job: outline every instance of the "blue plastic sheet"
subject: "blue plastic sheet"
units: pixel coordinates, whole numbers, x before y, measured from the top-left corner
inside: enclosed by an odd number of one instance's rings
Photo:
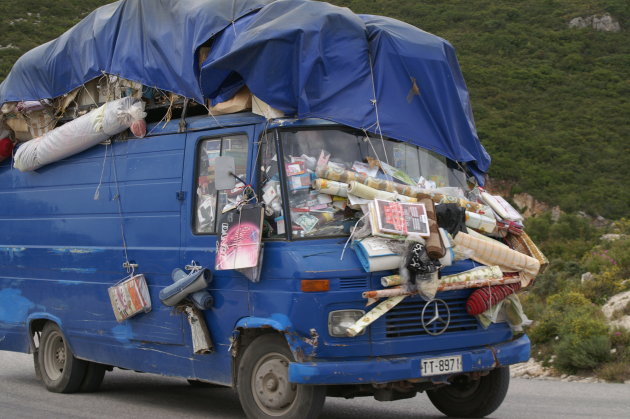
[[[24,100],[35,100],[60,96],[105,73],[117,75],[190,98],[202,103],[203,98],[198,81],[197,49],[213,36],[239,18],[258,9],[274,0],[123,0],[99,8],[61,36],[26,53],[16,62],[12,70],[0,87],[0,103]]]
[[[453,48],[447,41],[397,20],[376,16],[356,15],[349,10],[321,2],[305,0],[134,0],[124,0],[98,9],[58,39],[33,50],[23,56],[0,87],[0,102],[57,97],[104,73],[114,74],[202,102],[210,98],[214,104],[229,98],[244,85],[265,102],[291,116],[318,117],[418,145],[460,162],[466,162],[481,184],[491,159],[478,140],[466,87]],[[198,47],[209,41],[213,42],[209,56],[201,66],[196,59]]]

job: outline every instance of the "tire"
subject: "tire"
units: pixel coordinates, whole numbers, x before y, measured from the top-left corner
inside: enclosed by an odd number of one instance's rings
[[[248,419],[314,419],[318,417],[324,405],[326,394],[326,386],[312,386],[288,383],[288,364],[293,361],[293,357],[284,338],[275,334],[266,334],[255,339],[246,349],[238,365],[237,390],[241,405]]]
[[[40,380],[42,379],[41,370],[39,362],[39,356],[37,348],[33,353],[33,359],[34,367],[36,378]]]
[[[191,387],[198,388],[227,388],[227,386],[207,382],[193,379],[188,379],[187,381]]]
[[[87,363],[85,375],[81,383],[79,390],[81,392],[94,392],[98,390],[104,378],[105,373],[107,368],[105,365],[92,362],[85,362]]]
[[[487,375],[482,377],[478,380],[472,380],[466,376],[457,376],[452,384],[433,390],[428,390],[427,395],[434,406],[445,415],[453,417],[480,418],[490,414],[496,410],[504,400],[509,386],[510,376],[508,367],[501,367],[493,370]]]
[[[42,380],[45,386],[49,391],[59,393],[72,393],[79,390],[86,373],[87,362],[74,357],[61,330],[56,324],[49,322],[44,326],[41,337],[40,344],[38,351],[38,362]]]

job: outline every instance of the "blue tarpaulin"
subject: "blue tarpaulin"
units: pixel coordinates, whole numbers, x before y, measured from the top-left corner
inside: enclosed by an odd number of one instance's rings
[[[203,102],[206,97],[215,103],[226,99],[244,85],[265,102],[291,116],[323,118],[424,147],[457,161],[466,162],[481,184],[491,160],[478,139],[466,87],[453,48],[447,41],[397,20],[376,16],[356,15],[347,9],[316,1],[302,0],[123,0],[100,8],[57,39],[34,49],[20,58],[5,81],[0,86],[0,102],[55,98],[106,72]],[[209,57],[202,63],[197,63],[197,49],[208,41],[212,42]]]

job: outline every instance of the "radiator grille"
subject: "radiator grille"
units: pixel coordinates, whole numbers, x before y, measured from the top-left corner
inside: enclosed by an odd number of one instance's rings
[[[421,320],[421,316],[423,308],[426,302],[419,297],[415,297],[405,299],[385,315],[385,335],[390,338],[399,337],[429,335],[423,327]],[[445,301],[448,305],[450,312],[450,322],[448,327],[444,333],[449,333],[475,330],[479,327],[476,319],[466,313],[466,301],[469,293],[450,295],[446,293],[436,297]],[[431,317],[434,313],[434,306],[430,304],[424,314]]]
[[[361,278],[340,278],[339,287],[341,289],[367,289],[367,283],[368,279],[365,277]]]

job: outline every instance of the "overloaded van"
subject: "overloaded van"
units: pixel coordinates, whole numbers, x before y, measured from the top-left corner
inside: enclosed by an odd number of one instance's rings
[[[264,97],[267,110],[253,113],[246,109],[222,115],[191,112],[187,102],[170,120],[149,112],[146,134],[142,138],[126,131],[88,149],[32,171],[17,171],[11,158],[0,165],[0,349],[34,354],[35,370],[49,390],[57,392],[96,391],[106,372],[114,367],[185,378],[192,383],[211,383],[236,388],[245,414],[251,418],[316,418],[327,397],[374,397],[382,402],[412,397],[425,391],[434,405],[448,416],[481,417],[500,407],[509,386],[509,365],[529,359],[530,342],[509,317],[493,316],[489,323],[467,311],[467,302],[478,287],[443,287],[431,298],[408,287],[402,297],[350,334],[375,309],[364,293],[387,290],[383,280],[397,275],[400,261],[383,269],[369,267],[353,243],[371,206],[314,187],[324,165],[393,183],[404,183],[387,168],[396,168],[427,189],[460,189],[470,203],[485,170],[481,160],[453,158],[468,155],[462,142],[439,143],[421,133],[411,139],[383,127],[396,121],[405,126],[406,109],[381,108],[377,126],[358,126],[347,115],[292,111],[275,98]],[[226,214],[241,213],[245,207],[259,210],[258,246],[249,251],[256,264],[242,269],[217,269],[217,254],[226,240]],[[130,294],[143,309],[123,314],[116,308],[116,285],[141,274],[147,294]],[[330,13],[352,13],[317,2],[270,2],[247,9],[250,28],[257,17],[283,6],[284,14],[301,7],[332,8]],[[431,274],[436,283],[482,264],[457,256]],[[419,73],[401,103],[411,103],[428,88]],[[468,103],[463,91],[446,87],[429,101],[454,92],[444,103]],[[131,0],[108,5],[107,16],[136,12]],[[466,127],[475,133],[463,105],[464,123],[440,134],[450,138]],[[244,84],[261,100],[255,79],[240,71]],[[192,301],[195,292],[206,293],[202,307]],[[424,115],[411,127],[422,128],[431,117]],[[147,89],[142,90],[140,102],[151,103]],[[12,102],[4,85],[3,103]],[[518,222],[510,221],[511,234],[518,230]],[[224,3],[189,0],[190,4]],[[483,150],[476,137],[474,148]]]

